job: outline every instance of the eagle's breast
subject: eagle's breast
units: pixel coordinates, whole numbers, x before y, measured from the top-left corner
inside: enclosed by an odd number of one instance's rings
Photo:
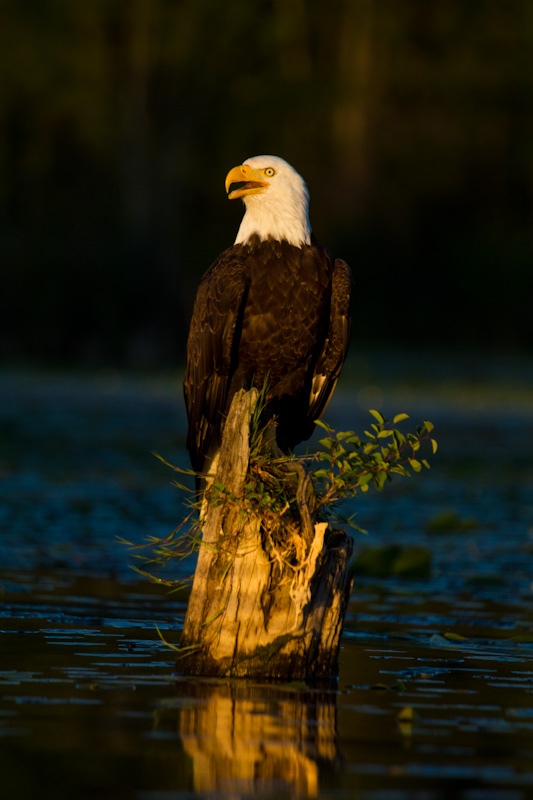
[[[247,301],[243,316],[238,359],[239,366],[248,381],[253,380],[259,386],[267,376],[272,387],[288,374],[297,374],[309,368],[309,361],[316,357],[323,344],[329,318],[332,265],[327,253],[317,245],[297,247],[285,243],[266,240],[249,244],[245,256],[245,273],[249,284]]]

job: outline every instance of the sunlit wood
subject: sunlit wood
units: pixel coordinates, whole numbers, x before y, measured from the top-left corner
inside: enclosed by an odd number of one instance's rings
[[[178,660],[178,671],[184,674],[274,678],[286,680],[333,677],[337,671],[337,657],[350,584],[347,574],[347,565],[352,549],[352,540],[342,532],[327,532],[327,523],[316,523],[312,530],[312,541],[306,541],[302,531],[298,534],[303,557],[297,570],[289,575],[280,571],[274,554],[264,551],[260,518],[244,518],[238,505],[231,507],[221,505],[208,507],[200,552],[181,642],[181,648],[193,648],[188,655]],[[243,390],[235,396],[226,424],[215,479],[237,497],[241,495],[246,480],[249,457],[249,423],[252,394]]]

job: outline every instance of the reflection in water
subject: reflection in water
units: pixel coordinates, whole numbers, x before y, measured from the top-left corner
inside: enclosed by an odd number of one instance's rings
[[[180,693],[199,700],[179,710],[178,726],[184,749],[193,760],[194,790],[199,791],[251,792],[260,785],[263,790],[269,785],[298,796],[317,797],[319,781],[319,765],[333,765],[338,759],[336,740],[336,695],[334,691],[305,691],[287,687],[258,685],[239,681],[228,683],[199,682],[180,686]]]

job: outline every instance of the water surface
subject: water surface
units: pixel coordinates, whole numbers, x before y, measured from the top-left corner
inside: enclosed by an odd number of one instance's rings
[[[355,509],[368,536],[357,534],[356,547],[419,548],[429,556],[428,572],[358,575],[344,631],[338,684],[331,687],[277,686],[239,681],[183,680],[174,674],[174,653],[160,640],[155,625],[169,642],[178,642],[187,600],[143,581],[131,568],[132,554],[116,537],[139,543],[147,536],[169,534],[183,510],[169,470],[150,454],[154,449],[174,463],[187,464],[183,448],[184,420],[177,380],[167,377],[4,372],[0,377],[0,593],[0,771],[5,797],[132,798],[328,797],[391,800],[455,797],[467,800],[520,800],[533,796],[533,518],[533,409],[528,381],[501,380],[488,370],[474,381],[445,382],[406,386],[392,376],[390,385],[377,385],[375,374],[353,391],[349,379],[328,410],[328,419],[336,428],[366,428],[368,406],[411,413],[414,425],[424,417],[433,420],[440,449],[430,472],[360,499]],[[193,563],[172,566],[176,576],[192,571]]]

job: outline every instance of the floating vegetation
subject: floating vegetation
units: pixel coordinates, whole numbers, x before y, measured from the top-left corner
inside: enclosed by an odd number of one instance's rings
[[[474,517],[463,517],[454,509],[445,509],[440,511],[428,521],[426,527],[429,532],[458,532],[470,530],[471,531],[479,528],[479,523]]]
[[[385,578],[392,576],[423,579],[429,578],[431,571],[431,552],[425,547],[416,545],[404,547],[397,545],[386,545],[375,547],[363,547],[356,556],[351,568],[353,575]]]

